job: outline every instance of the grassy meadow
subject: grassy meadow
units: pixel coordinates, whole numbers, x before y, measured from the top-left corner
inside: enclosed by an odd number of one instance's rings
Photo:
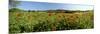
[[[62,12],[63,11],[57,12],[58,11],[54,12],[53,13],[53,9],[52,12],[46,11],[28,11],[20,10],[16,10],[12,9],[14,10],[9,10],[9,32],[12,33],[17,33],[32,32],[37,32],[52,31],[56,31],[65,30],[69,30],[84,29],[92,29],[94,26],[94,21],[93,23],[94,19],[93,21],[94,18],[93,15],[94,17],[93,10],[83,11],[75,11],[69,12],[71,11],[67,12],[68,11]]]

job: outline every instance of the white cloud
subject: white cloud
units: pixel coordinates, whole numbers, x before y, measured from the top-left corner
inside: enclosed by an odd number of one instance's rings
[[[65,3],[78,4],[83,4],[90,5],[94,5],[95,3],[95,1],[93,0],[18,0],[21,1],[33,1],[42,2],[46,2],[59,3]]]

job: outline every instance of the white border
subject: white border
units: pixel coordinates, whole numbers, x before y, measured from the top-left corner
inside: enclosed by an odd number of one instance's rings
[[[8,0],[0,0],[0,34],[7,34],[8,32]]]

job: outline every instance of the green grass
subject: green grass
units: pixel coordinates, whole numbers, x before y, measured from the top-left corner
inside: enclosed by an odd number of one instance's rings
[[[68,30],[81,29],[89,29],[93,28],[94,24],[93,23],[93,12],[91,11],[87,11],[89,12],[83,12],[69,13],[54,13],[40,12],[9,12],[9,32],[12,33],[17,33],[30,32],[37,32],[50,31],[64,30]]]

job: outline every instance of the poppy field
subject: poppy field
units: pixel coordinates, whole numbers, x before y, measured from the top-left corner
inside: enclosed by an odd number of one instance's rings
[[[61,12],[63,13],[59,13],[51,12],[53,13],[45,12],[40,12],[42,11],[38,12],[31,12],[25,11],[22,11],[18,12],[9,12],[9,32],[12,33],[18,33],[31,32],[38,32],[51,31],[55,31],[68,30],[84,29],[91,29],[94,27],[94,23],[93,20],[94,22],[93,18],[94,19],[93,15],[94,17],[93,11],[79,12],[78,11],[73,13],[65,13]]]

